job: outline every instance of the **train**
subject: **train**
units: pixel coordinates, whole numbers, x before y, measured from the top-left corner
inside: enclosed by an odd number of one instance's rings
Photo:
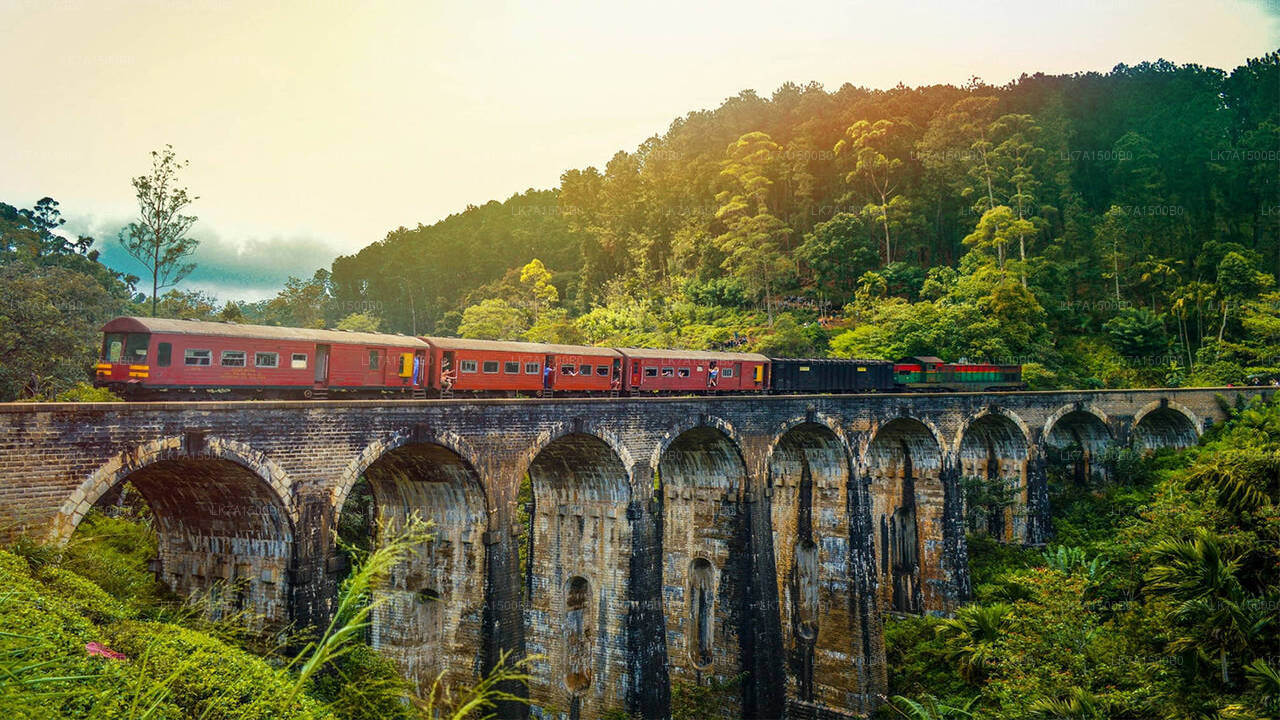
[[[634,397],[664,395],[983,391],[1023,389],[1020,365],[948,363],[931,356],[906,357],[897,361],[823,358],[773,358],[754,353],[582,346],[268,326],[212,321],[120,316],[104,324],[100,360],[95,366],[95,385],[111,389],[128,400],[512,397]]]

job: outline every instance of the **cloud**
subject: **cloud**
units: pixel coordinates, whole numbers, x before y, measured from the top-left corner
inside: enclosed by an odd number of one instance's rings
[[[325,241],[302,234],[284,236],[252,237],[237,241],[223,237],[211,228],[196,226],[191,235],[201,242],[191,259],[197,267],[181,284],[183,289],[209,292],[222,300],[254,301],[272,297],[281,289],[289,276],[310,278],[318,268],[327,268],[340,252]],[[128,221],[124,219],[100,219],[71,216],[64,227],[68,232],[97,238],[94,248],[100,252],[100,260],[112,269],[140,276],[148,274],[145,268],[125,251],[116,238],[119,231]]]

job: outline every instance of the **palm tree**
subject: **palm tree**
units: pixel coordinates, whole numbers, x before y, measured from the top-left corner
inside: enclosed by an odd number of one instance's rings
[[[1254,640],[1260,637],[1274,621],[1264,603],[1252,602],[1239,580],[1240,558],[1225,554],[1220,536],[1200,528],[1190,540],[1166,540],[1153,547],[1156,564],[1146,573],[1150,589],[1171,599],[1175,603],[1169,617],[1172,623],[1188,630],[1188,634],[1176,638],[1169,643],[1170,650],[1177,652],[1192,651],[1207,659],[1206,650],[1216,650],[1222,686],[1230,686],[1229,653],[1247,649]]]
[[[984,678],[986,668],[996,657],[994,649],[995,642],[1005,634],[1008,618],[1012,611],[1012,606],[1005,603],[995,603],[990,605],[968,605],[957,610],[954,617],[944,621],[936,630],[937,636],[947,644],[947,658],[956,663],[962,678],[970,684],[977,684]]]
[[[1105,720],[1110,717],[1106,702],[1084,689],[1073,686],[1064,697],[1038,700],[1029,707],[1029,717],[1038,720]]]
[[[943,704],[933,695],[925,695],[919,702],[899,695],[893,697],[888,707],[903,717],[913,720],[961,720],[973,717],[970,709],[978,697],[971,698],[961,706],[955,706]]]

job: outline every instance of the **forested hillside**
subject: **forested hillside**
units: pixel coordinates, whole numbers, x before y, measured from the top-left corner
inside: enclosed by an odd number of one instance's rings
[[[1068,76],[1031,75],[997,88],[981,83],[877,90],[786,84],[767,99],[746,91],[713,110],[689,113],[632,152],[619,152],[602,168],[568,169],[558,186],[468,208],[432,225],[400,229],[308,278],[292,278],[274,299],[251,304],[174,288],[159,298],[158,315],[311,327],[615,345],[748,349],[773,354],[895,358],[909,354],[1023,364],[1030,387],[1108,387],[1269,382],[1280,372],[1280,52],[1227,71],[1162,61]],[[91,238],[67,238],[57,202],[46,197],[31,209],[0,205],[0,400],[56,397],[88,379],[101,321],[117,313],[150,314],[150,302],[133,279],[101,266]]]
[[[889,357],[909,352],[1032,363],[1031,380],[1040,385],[1227,382],[1276,367],[1280,325],[1273,285],[1280,261],[1280,56],[1274,53],[1231,71],[1159,62],[1071,76],[1028,75],[1000,88],[980,83],[880,90],[786,84],[768,98],[745,91],[714,110],[689,113],[632,152],[618,152],[604,167],[567,170],[554,190],[534,190],[458,213],[433,225],[394,229],[385,239],[332,264],[331,291],[337,308],[374,308],[389,329],[443,334],[695,347],[745,344],[765,351]],[[540,260],[555,291],[530,301],[541,268],[520,272],[533,259]]]

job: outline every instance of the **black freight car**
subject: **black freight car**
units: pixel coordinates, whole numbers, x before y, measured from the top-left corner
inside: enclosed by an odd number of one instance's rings
[[[893,364],[887,361],[873,360],[816,358],[812,359],[784,358],[771,358],[771,392],[778,394],[807,393],[837,393],[889,391],[893,389]]]

